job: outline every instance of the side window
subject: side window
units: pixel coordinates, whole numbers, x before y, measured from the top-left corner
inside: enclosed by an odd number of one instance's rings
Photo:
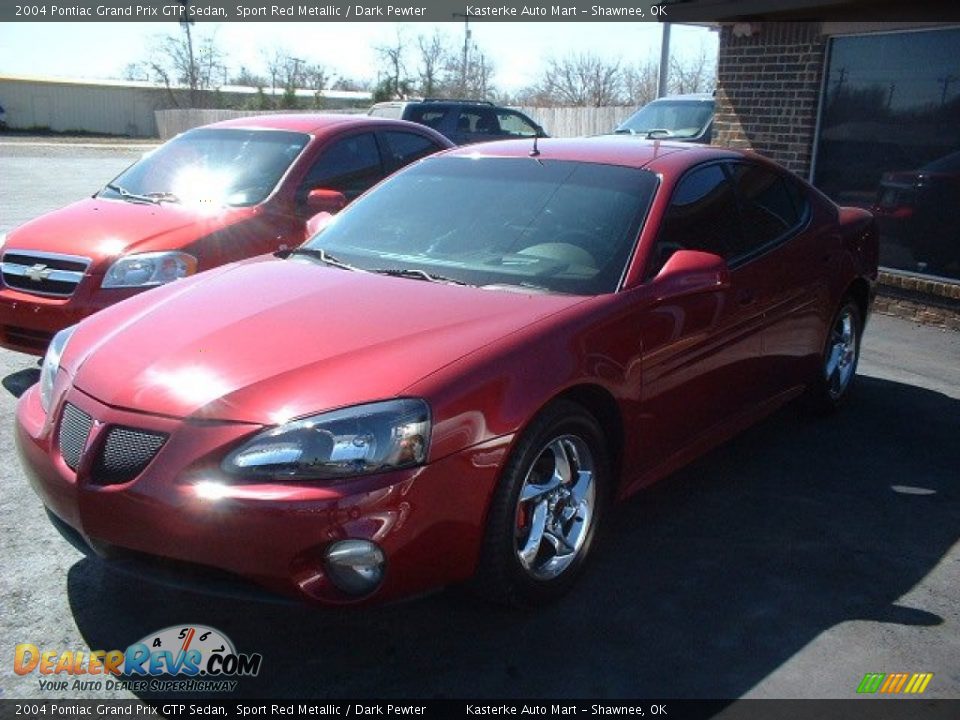
[[[674,252],[684,249],[710,252],[728,258],[738,242],[741,229],[736,197],[732,186],[720,165],[716,164],[696,169],[687,174],[675,189],[670,205],[664,215],[658,237],[647,270],[647,279],[655,276]]]
[[[499,135],[501,131],[500,125],[495,112],[491,109],[463,109],[460,113],[457,121],[456,130],[461,133],[465,133],[481,135]]]
[[[413,107],[409,109],[406,119],[435,129],[439,129],[448,111],[447,109],[440,109],[429,107]]]
[[[801,210],[797,205],[796,192],[792,193],[787,181],[781,174],[764,167],[748,164],[736,164],[733,168],[734,181],[740,198],[744,230],[740,243],[735,249],[735,255],[745,255],[779,238],[797,225],[801,219]]]
[[[308,172],[297,194],[298,201],[302,202],[311,189],[322,188],[336,190],[344,194],[349,202],[381,179],[384,175],[380,156],[373,133],[366,133],[338,140],[324,150]]]
[[[537,128],[521,115],[515,112],[506,110],[497,112],[497,116],[502,133],[512,136],[521,137],[534,137],[537,133]]]
[[[386,131],[383,135],[388,151],[388,164],[391,169],[402,167],[421,158],[431,154],[441,149],[441,147],[428,138],[411,132]]]

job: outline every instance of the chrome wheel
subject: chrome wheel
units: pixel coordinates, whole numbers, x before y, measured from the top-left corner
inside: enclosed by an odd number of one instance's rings
[[[843,395],[850,383],[856,368],[858,333],[856,325],[857,321],[855,312],[848,304],[839,314],[832,329],[824,366],[824,373],[827,390],[832,400],[837,400]]]
[[[550,580],[558,577],[574,563],[584,546],[594,517],[596,499],[595,470],[594,459],[586,442],[576,435],[563,435],[552,440],[540,451],[526,473],[518,498],[515,517],[515,551],[521,565],[531,578],[539,580]]]

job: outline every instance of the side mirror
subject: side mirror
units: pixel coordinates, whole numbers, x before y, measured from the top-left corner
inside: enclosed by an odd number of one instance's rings
[[[309,218],[306,223],[306,236],[310,237],[314,235],[324,228],[332,219],[333,215],[328,212],[320,212]]]
[[[307,194],[306,203],[309,209],[316,213],[326,212],[327,213],[335,213],[344,208],[347,204],[347,200],[344,194],[338,191],[320,188],[312,190]]]
[[[713,253],[689,250],[678,250],[671,256],[652,282],[657,300],[664,300],[702,293],[727,289],[730,285],[729,269],[723,258]]]

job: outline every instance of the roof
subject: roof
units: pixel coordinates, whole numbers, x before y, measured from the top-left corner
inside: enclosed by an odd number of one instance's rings
[[[662,158],[672,155],[684,164],[691,164],[711,158],[728,158],[745,157],[744,153],[714,146],[656,140],[646,140],[624,135],[601,135],[587,138],[540,138],[537,143],[539,160],[563,160],[587,162],[642,168]],[[492,142],[459,147],[444,154],[450,156],[481,157],[529,157],[533,146],[533,139]]]
[[[388,121],[381,118],[374,118],[361,114],[345,113],[341,114],[321,113],[269,113],[271,114],[245,116],[217,122],[203,127],[234,128],[259,128],[311,133],[345,123],[364,124],[381,124]]]
[[[657,98],[650,102],[667,101],[686,101],[693,102],[712,101],[716,99],[712,93],[691,93],[689,94],[681,94],[664,96]]]

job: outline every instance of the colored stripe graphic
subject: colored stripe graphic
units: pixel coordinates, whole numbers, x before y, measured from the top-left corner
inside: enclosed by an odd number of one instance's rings
[[[867,673],[864,677],[857,689],[857,693],[875,693],[879,688],[886,675],[882,673]]]
[[[924,692],[932,679],[934,673],[866,673],[856,690],[857,693],[870,694],[878,692],[882,694],[920,694]]]
[[[933,673],[915,673],[913,676],[907,690],[905,691],[914,694],[918,694],[923,693],[933,677]],[[910,685],[914,687],[909,688]]]

